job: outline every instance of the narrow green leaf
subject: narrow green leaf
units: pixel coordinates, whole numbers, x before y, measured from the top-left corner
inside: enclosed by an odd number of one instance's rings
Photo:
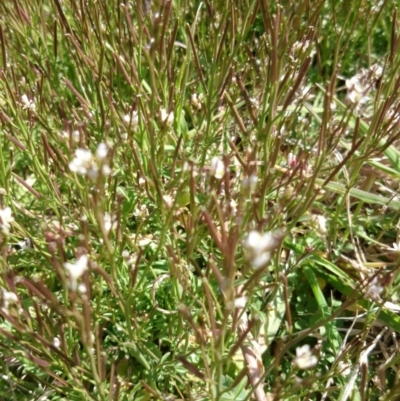
[[[328,189],[336,193],[344,195],[348,193],[351,196],[364,202],[370,204],[376,204],[388,207],[396,210],[400,208],[400,202],[396,200],[388,198],[383,196],[370,193],[356,188],[352,188],[348,189],[345,185],[337,182],[328,182],[323,188]],[[320,179],[316,179],[316,184],[323,186],[324,180]]]
[[[303,267],[304,272],[312,290],[316,300],[321,310],[322,319],[328,318],[331,313],[330,309],[323,294],[321,290],[316,276],[311,265],[306,265],[306,263]],[[326,327],[329,343],[336,356],[339,351],[342,340],[340,335],[333,321],[326,323]]]
[[[283,286],[279,286],[276,291],[275,295],[272,302],[272,307],[268,309],[266,319],[265,330],[266,344],[267,346],[272,342],[276,335],[278,331],[282,321],[285,315],[286,310],[286,306],[285,304]]]

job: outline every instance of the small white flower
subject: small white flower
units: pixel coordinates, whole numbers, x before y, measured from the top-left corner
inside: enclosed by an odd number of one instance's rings
[[[3,302],[2,309],[6,311],[8,310],[10,304],[15,304],[18,302],[18,298],[16,294],[14,292],[10,292],[6,290],[3,287],[2,292],[2,300]]]
[[[2,234],[8,235],[9,233],[10,225],[14,220],[14,219],[12,215],[12,211],[10,207],[6,207],[5,209],[0,209],[0,230],[4,233]]]
[[[23,109],[29,109],[33,111],[37,110],[36,109],[36,105],[34,101],[33,100],[29,100],[28,96],[25,94],[24,93],[21,97],[21,101],[23,106]]]
[[[318,362],[318,360],[316,356],[312,354],[310,350],[310,346],[307,344],[303,345],[303,346],[296,348],[296,356],[294,360],[293,361],[293,365],[299,369],[305,370],[308,369],[315,367]]]
[[[134,216],[140,218],[144,218],[148,216],[149,214],[148,210],[146,205],[142,204],[138,209],[137,207],[133,213]]]
[[[131,255],[128,250],[124,250],[122,253],[122,256],[126,262],[128,266],[131,266],[135,264],[137,259],[135,255]]]
[[[100,161],[104,161],[106,158],[108,154],[108,148],[106,144],[104,143],[100,143],[97,148],[96,153],[96,158]]]
[[[29,100],[26,94],[23,94],[21,97],[21,102],[25,105],[29,104]]]
[[[110,215],[110,214],[106,212],[104,216],[104,228],[107,234],[112,230],[116,228],[117,224],[114,217]]]
[[[264,252],[256,256],[252,259],[252,262],[253,268],[257,270],[265,266],[270,262],[271,258],[271,252]]]
[[[191,96],[191,101],[190,99],[191,104],[195,109],[200,110],[201,110],[202,106],[202,94],[198,95],[195,93],[194,92]]]
[[[244,296],[237,298],[234,300],[234,304],[235,308],[238,308],[243,309],[245,306],[248,300],[248,297]]]
[[[360,80],[357,76],[353,76],[352,78],[346,80],[346,85],[347,91],[346,100],[351,103],[355,105],[366,103],[368,100],[367,94],[368,90],[362,86],[362,84]]]
[[[104,177],[105,177],[109,176],[112,172],[112,171],[108,164],[104,164],[101,168],[101,172]]]
[[[78,130],[74,130],[73,132],[72,130],[72,138],[74,142],[79,142],[80,138],[80,132]]]
[[[370,69],[373,75],[373,77],[375,80],[379,80],[382,76],[383,74],[383,70],[382,66],[378,65],[379,64],[374,64]]]
[[[272,250],[275,246],[276,242],[272,234],[273,233],[268,232],[264,234],[262,234],[257,231],[253,230],[248,235],[245,241],[244,245],[247,250],[253,252],[256,254],[269,250],[268,251]]]
[[[103,163],[108,154],[108,148],[106,144],[100,143],[97,148],[95,158],[90,150],[80,148],[75,151],[75,158],[69,163],[69,167],[71,171],[77,174],[90,177],[90,179],[95,180],[98,176],[100,171],[103,176],[107,176],[111,174],[111,169],[107,164]]]
[[[75,152],[75,158],[69,163],[69,167],[71,171],[76,173],[80,175],[88,175],[90,178],[95,179],[98,173],[98,168],[95,162],[92,154],[90,150],[82,149],[77,149]]]
[[[167,113],[166,109],[162,108],[160,112],[161,118],[161,120],[163,123],[167,123],[167,125],[172,125],[172,124],[174,120],[174,113],[172,112]]]
[[[327,220],[324,216],[320,215],[313,215],[312,218],[312,220],[316,223],[318,231],[323,235],[326,235],[327,233]]]
[[[213,176],[217,179],[220,180],[224,177],[225,173],[225,166],[223,162],[217,157],[213,157],[211,161],[210,171],[212,176]]]
[[[72,263],[68,262],[64,263],[64,268],[68,271],[70,283],[70,287],[73,291],[77,289],[77,281],[84,273],[87,269],[88,258],[87,255],[83,255],[78,258],[75,263]]]
[[[58,337],[54,337],[53,340],[53,346],[57,348],[60,348],[61,342],[59,338]]]
[[[348,91],[354,91],[359,93],[363,93],[364,90],[358,77],[356,76],[354,76],[349,79],[347,79],[345,83]]]
[[[78,292],[82,294],[86,294],[87,290],[86,285],[82,283],[80,285],[79,283],[77,290],[78,288]]]
[[[23,252],[27,250],[32,248],[32,242],[30,238],[24,238],[23,240],[18,242],[17,245],[18,248],[20,252]]]
[[[362,96],[363,95],[356,91],[349,91],[346,96],[346,98],[350,103],[355,104],[356,104],[360,103]]]
[[[127,114],[123,116],[123,120],[127,125],[131,125],[133,127],[137,127],[139,123],[139,119],[138,112],[135,110],[128,114]]]
[[[168,208],[171,208],[173,204],[173,198],[169,195],[163,195],[163,200]]]
[[[19,300],[18,299],[17,295],[13,292],[5,291],[7,290],[3,289],[3,294],[2,292],[3,297],[3,301],[6,302],[11,303],[15,303]]]
[[[245,249],[247,258],[251,261],[254,269],[259,269],[263,267],[270,261],[271,257],[271,252],[279,246],[280,240],[282,233],[273,233],[269,232],[262,234],[257,231],[253,230],[248,235],[244,241],[243,245]]]

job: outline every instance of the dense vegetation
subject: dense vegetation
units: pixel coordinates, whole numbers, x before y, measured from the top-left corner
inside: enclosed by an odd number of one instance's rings
[[[356,0],[275,1],[263,0],[213,1],[157,0],[1,0],[0,9],[0,398],[6,400],[205,400],[219,401],[326,400],[399,400],[399,354],[400,150],[400,33],[394,1]]]

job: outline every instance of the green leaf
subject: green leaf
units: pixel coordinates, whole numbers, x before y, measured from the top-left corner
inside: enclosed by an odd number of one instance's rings
[[[325,268],[332,273],[341,278],[345,280],[350,281],[352,280],[350,276],[341,269],[331,262],[317,255],[313,255],[313,260],[316,264]]]
[[[355,290],[351,286],[347,285],[341,280],[337,277],[330,274],[326,272],[319,270],[317,273],[336,289],[340,291],[343,295],[349,296],[353,295]],[[400,332],[400,316],[393,312],[383,309],[382,309],[376,317],[396,332]],[[367,300],[362,299],[357,302],[360,306],[367,310],[371,310],[372,302]]]
[[[349,195],[366,203],[371,204],[376,204],[388,207],[392,209],[398,210],[400,207],[400,202],[393,199],[389,198],[383,196],[370,193],[356,188],[348,188],[343,184],[336,182],[331,181],[324,186],[325,189],[328,189],[336,193],[345,195],[349,194]],[[324,184],[324,180],[320,179],[315,179],[315,183],[321,186]]]
[[[316,300],[320,308],[323,320],[331,315],[331,311],[321,290],[316,276],[313,269],[311,265],[304,264],[303,267],[304,272],[312,290]],[[334,321],[329,321],[326,325],[327,334],[329,343],[335,355],[337,355],[339,351],[342,341],[342,339],[335,325]]]
[[[274,339],[280,327],[282,321],[285,315],[286,310],[286,306],[284,298],[284,291],[282,285],[277,288],[274,298],[273,297],[272,306],[268,310],[266,314],[265,335],[266,346],[268,346]]]
[[[248,381],[246,376],[234,387],[236,388],[233,389],[223,393],[219,399],[221,401],[242,401],[246,400],[249,395],[249,393],[245,388],[245,387]],[[223,381],[223,386],[226,388],[231,388],[234,382],[230,377],[226,376],[224,376]]]

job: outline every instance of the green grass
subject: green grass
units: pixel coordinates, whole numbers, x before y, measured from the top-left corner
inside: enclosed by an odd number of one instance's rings
[[[282,2],[241,0],[234,2],[141,1],[3,0],[0,4],[0,396],[6,400],[210,400],[214,401],[277,400],[397,400],[400,396],[398,379],[400,202],[399,191],[400,163],[400,37],[395,2],[306,0]]]

